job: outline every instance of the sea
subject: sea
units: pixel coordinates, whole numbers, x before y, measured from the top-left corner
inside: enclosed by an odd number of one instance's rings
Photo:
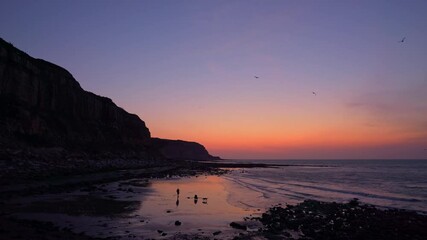
[[[223,176],[235,186],[229,189],[231,202],[243,204],[249,206],[267,207],[279,203],[295,204],[307,199],[312,199],[329,202],[346,202],[355,198],[364,203],[384,208],[395,208],[411,210],[427,213],[427,160],[400,160],[232,160],[232,162],[243,163],[264,163],[278,165],[273,168],[260,168],[242,169]],[[250,193],[246,201],[241,194],[246,192]]]
[[[260,216],[271,207],[276,205],[297,204],[308,199],[330,202],[347,202],[357,197],[361,203],[373,205],[380,208],[393,208],[411,210],[427,215],[427,160],[226,160],[238,163],[269,163],[272,167],[246,168],[231,168],[229,173],[221,175],[204,174],[188,177],[175,176],[171,175],[165,178],[135,179],[128,179],[96,185],[93,192],[81,189],[71,192],[46,194],[17,200],[19,204],[42,204],[34,211],[28,210],[14,214],[19,218],[54,222],[60,228],[72,226],[72,232],[82,232],[93,237],[106,236],[124,239],[136,239],[134,237],[162,239],[182,233],[198,236],[211,237],[221,231],[220,239],[233,239],[240,231],[229,227],[232,221],[242,221],[246,218]],[[90,204],[88,201],[80,203],[81,199],[108,199],[119,204],[132,201],[134,208],[131,212],[113,216],[107,212],[102,214],[82,216],[79,208],[73,213],[52,212],[49,207],[43,211],[43,206],[59,206],[71,203],[76,206]],[[260,226],[255,225],[248,230],[256,231]],[[181,189],[179,195],[177,189]]]

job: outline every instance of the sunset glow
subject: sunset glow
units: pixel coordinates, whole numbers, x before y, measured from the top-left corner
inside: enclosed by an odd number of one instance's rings
[[[33,56],[54,62],[68,69],[84,88],[99,95],[111,97],[115,103],[145,121],[153,137],[201,142],[212,154],[226,158],[310,159],[327,158],[427,158],[427,45],[427,1],[336,1],[332,4],[326,4],[322,1],[78,1],[61,1],[60,8],[50,1],[24,2],[12,1],[0,9],[0,22],[1,36]],[[398,42],[403,36],[408,39],[403,43]],[[80,19],[72,18],[77,10]]]

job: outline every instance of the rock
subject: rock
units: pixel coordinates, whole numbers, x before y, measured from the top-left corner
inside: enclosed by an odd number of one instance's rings
[[[150,140],[150,133],[144,122],[136,114],[131,114],[114,104],[112,100],[83,90],[80,85],[68,71],[63,68],[49,62],[39,59],[35,59],[0,38],[0,101],[0,123],[3,130],[0,134],[21,143],[32,145],[44,145],[83,149],[91,148],[92,149],[127,148],[131,147],[140,148]]]
[[[279,239],[288,238],[296,232],[301,232],[305,239],[346,239],[350,240],[367,239],[424,239],[420,236],[427,236],[427,216],[416,212],[393,209],[379,209],[369,205],[364,205],[355,200],[350,201],[349,203],[323,202],[312,200],[307,200],[294,206],[286,204],[286,208],[279,206],[272,207],[259,218],[255,219],[261,222],[264,227],[256,233],[259,237],[263,236],[269,239]],[[242,239],[249,239],[248,235],[242,235]],[[247,230],[252,233],[250,224]]]
[[[213,232],[214,237],[215,236],[220,234],[221,233],[223,232],[221,231],[217,231]]]
[[[246,226],[236,222],[231,222],[230,225],[231,227],[237,229],[246,230],[247,228]]]
[[[93,172],[106,169],[141,168],[144,163],[148,165],[160,163],[156,160],[210,160],[214,159],[201,144],[179,140],[151,139],[151,135],[143,120],[119,107],[110,99],[84,90],[72,75],[66,69],[41,59],[36,59],[16,48],[11,44],[0,38],[0,161],[0,168],[5,169],[6,173],[0,176],[0,182],[11,182],[24,176],[28,178],[51,177],[56,174],[60,176],[86,172]],[[7,161],[8,166],[4,166],[3,161]]]
[[[353,198],[349,203],[350,206],[354,207],[359,206],[360,202],[359,204],[359,199],[357,198]]]
[[[169,159],[176,160],[214,160],[219,159],[219,157],[215,157],[209,154],[209,153],[204,146],[198,143],[179,140],[170,140],[166,139],[152,138],[151,141],[151,146],[160,151],[162,155]]]

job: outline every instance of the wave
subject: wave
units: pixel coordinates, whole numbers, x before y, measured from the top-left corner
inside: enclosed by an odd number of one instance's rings
[[[380,199],[397,201],[410,202],[422,202],[423,200],[415,198],[409,198],[393,196],[379,195],[377,194],[358,191],[354,191],[341,189],[318,186],[300,184],[287,182],[281,182],[273,181],[266,179],[260,178],[259,180],[266,182],[280,185],[284,185],[293,186],[309,189],[314,189],[329,192],[339,193],[358,196],[365,197]],[[281,189],[289,191],[293,191],[282,187]],[[306,194],[309,195],[315,196],[317,195],[310,194]]]
[[[359,191],[352,189],[351,190],[342,188],[322,186],[313,186],[312,183],[298,183],[279,181],[263,178],[254,178],[247,176],[231,176],[226,178],[235,183],[252,191],[255,191],[261,194],[265,199],[278,198],[277,200],[285,199],[289,199],[301,201],[305,199],[314,199],[326,201],[346,201],[353,198],[358,198],[363,199],[364,202],[385,207],[396,204],[396,202],[401,202],[402,207],[404,202],[409,203],[419,203],[423,204],[427,201],[424,199],[399,196],[390,196],[388,192],[383,195],[363,191]]]

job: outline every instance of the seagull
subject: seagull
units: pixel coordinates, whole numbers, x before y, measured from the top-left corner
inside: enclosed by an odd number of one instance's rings
[[[312,94],[316,96],[317,96],[317,93],[313,91]]]
[[[254,78],[258,79],[259,77],[258,76],[254,76]]]
[[[405,41],[406,37],[403,37],[399,42],[399,43],[403,43]]]

